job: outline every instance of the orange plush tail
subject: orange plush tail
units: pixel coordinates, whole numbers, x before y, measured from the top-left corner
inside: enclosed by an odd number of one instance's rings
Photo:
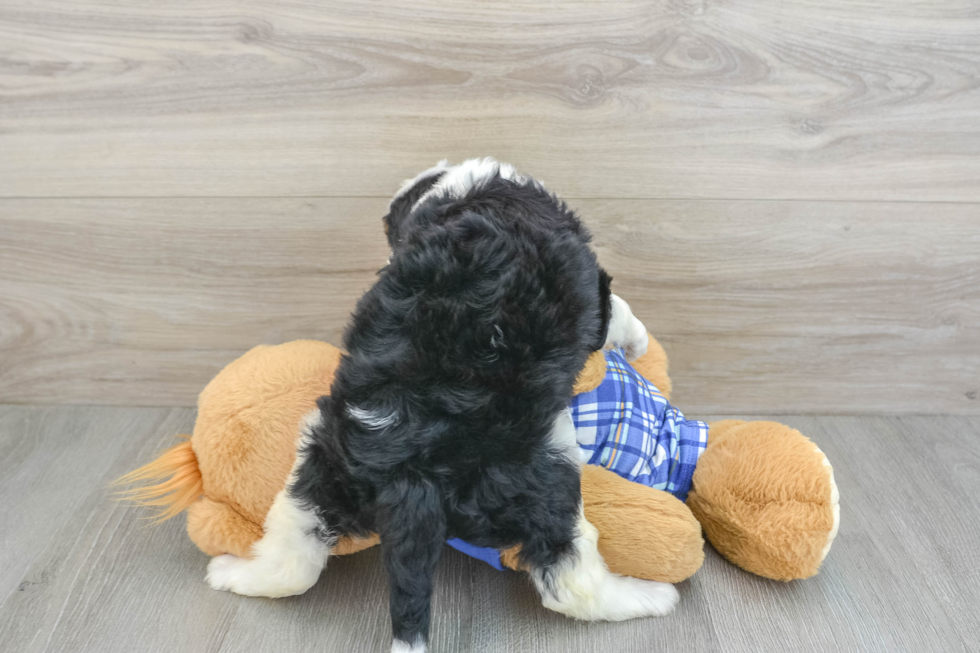
[[[156,523],[165,521],[176,516],[185,510],[198,499],[203,492],[203,482],[197,459],[188,435],[182,435],[185,441],[165,451],[155,460],[117,479],[112,485],[126,485],[139,484],[139,486],[116,493],[114,499],[130,502],[138,506],[157,508]],[[146,483],[160,481],[151,485]]]

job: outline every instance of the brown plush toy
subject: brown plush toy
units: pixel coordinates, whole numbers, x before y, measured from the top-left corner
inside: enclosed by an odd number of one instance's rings
[[[712,545],[727,559],[746,570],[765,577],[786,581],[815,575],[836,534],[839,520],[838,496],[829,462],[816,446],[797,431],[779,423],[728,420],[710,425],[707,447],[699,459],[686,505],[669,493],[631,482],[600,466],[583,466],[582,488],[586,517],[600,532],[598,548],[612,571],[650,580],[678,583],[696,573],[703,561],[702,527]],[[162,482],[121,493],[124,498],[161,509],[160,519],[170,519],[186,509],[188,535],[207,556],[227,554],[249,558],[252,545],[262,537],[264,520],[276,494],[284,487],[295,457],[295,444],[303,417],[314,408],[317,397],[328,393],[342,352],[329,344],[313,341],[297,341],[275,346],[257,346],[222,370],[200,394],[194,433],[186,441],[164,452],[158,459],[120,479],[122,483]],[[652,336],[647,353],[632,363],[634,368],[669,398],[671,384],[667,374],[667,356]],[[597,351],[580,375],[575,392],[584,392],[596,387],[606,374],[606,359]],[[378,543],[377,536],[365,540],[341,539],[332,554],[350,554]],[[505,565],[515,569],[517,558],[513,549],[500,556]]]

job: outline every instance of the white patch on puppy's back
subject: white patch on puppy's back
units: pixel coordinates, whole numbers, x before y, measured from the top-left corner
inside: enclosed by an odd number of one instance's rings
[[[397,412],[385,413],[378,410],[370,410],[348,405],[346,411],[349,416],[369,430],[380,430],[398,423],[399,420]]]

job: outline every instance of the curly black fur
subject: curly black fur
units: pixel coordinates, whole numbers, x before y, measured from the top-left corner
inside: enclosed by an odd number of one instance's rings
[[[393,637],[408,643],[427,640],[432,571],[447,538],[458,537],[477,545],[504,548],[521,543],[523,563],[536,568],[547,568],[569,553],[580,503],[579,466],[549,442],[554,419],[568,405],[574,381],[590,353],[603,345],[609,317],[609,277],[597,264],[586,229],[566,205],[530,179],[508,180],[493,174],[459,198],[430,191],[442,172],[421,180],[394,201],[384,223],[394,253],[371,290],[360,300],[345,336],[346,349],[329,396],[319,400],[322,417],[291,490],[294,497],[317,510],[334,535],[379,533],[390,582]]]

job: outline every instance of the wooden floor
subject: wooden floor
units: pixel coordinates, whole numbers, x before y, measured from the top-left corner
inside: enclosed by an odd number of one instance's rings
[[[447,548],[437,571],[431,652],[534,653],[836,651],[980,651],[980,569],[975,556],[980,529],[980,417],[785,417],[785,421],[812,437],[833,461],[842,499],[840,536],[818,577],[788,585],[761,579],[738,570],[709,550],[705,565],[693,579],[680,585],[681,603],[669,618],[610,624],[583,625],[542,609],[530,582],[518,573],[497,571]],[[188,541],[180,519],[155,528],[141,521],[139,512],[106,500],[105,482],[146,461],[176,434],[191,429],[195,412],[187,408],[35,407],[6,406],[0,414],[0,650],[20,652],[199,652],[284,653],[316,651],[352,653],[385,651],[389,638],[385,581],[376,549],[332,560],[320,582],[304,596],[279,600],[255,599],[211,591],[202,581],[207,558]]]
[[[316,0],[1,0],[0,13],[0,402],[188,406],[220,367],[254,345],[309,337],[337,343],[350,311],[387,254],[379,220],[399,182],[439,160],[488,155],[511,161],[567,198],[594,232],[596,249],[615,286],[671,354],[678,405],[697,412],[980,414],[980,14],[976,0],[637,0],[521,2]]]

